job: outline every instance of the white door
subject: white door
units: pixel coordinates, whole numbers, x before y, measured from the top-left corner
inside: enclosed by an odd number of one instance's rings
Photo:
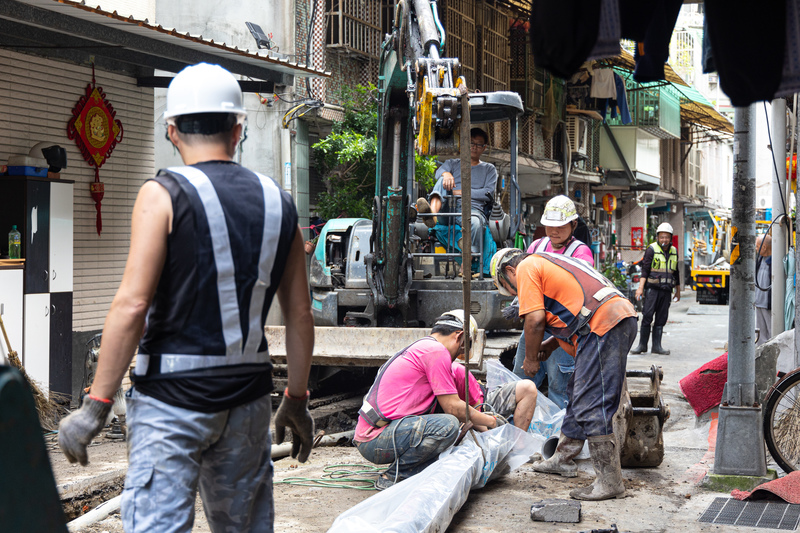
[[[28,375],[36,382],[44,394],[49,394],[50,342],[50,294],[25,294],[24,351],[24,357],[22,362]]]
[[[19,357],[22,358],[23,343],[23,269],[0,270],[0,313],[12,350],[16,351]],[[4,339],[0,336],[0,364],[8,364],[7,356],[9,351]]]
[[[73,184],[63,183],[52,182],[50,196],[50,216],[49,269],[50,273],[49,292],[73,292]]]

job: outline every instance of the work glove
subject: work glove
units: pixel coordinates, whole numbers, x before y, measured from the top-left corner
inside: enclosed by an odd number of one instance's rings
[[[496,427],[500,427],[501,426],[509,423],[507,419],[501,415],[496,413],[491,414],[495,417],[496,421]]]
[[[314,422],[308,409],[308,392],[304,398],[297,399],[288,395],[288,387],[284,392],[283,398],[275,417],[275,428],[276,444],[281,444],[285,437],[285,428],[289,427],[292,432],[292,443],[291,458],[297,458],[299,462],[305,462],[308,458],[312,448],[314,431]]]
[[[505,319],[511,321],[515,321],[519,320],[519,303],[518,298],[515,298],[509,305],[502,310],[502,314]]]
[[[79,462],[84,466],[88,464],[87,447],[94,437],[98,435],[105,426],[113,402],[105,402],[87,395],[83,400],[81,408],[71,414],[60,422],[58,441],[60,447],[70,463]]]

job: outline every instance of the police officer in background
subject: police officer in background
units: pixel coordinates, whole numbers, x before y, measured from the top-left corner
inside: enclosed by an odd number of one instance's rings
[[[647,352],[647,346],[651,331],[651,322],[653,336],[652,353],[656,354],[669,355],[670,351],[663,348],[661,344],[664,326],[667,322],[672,292],[675,288],[675,301],[680,301],[680,283],[678,267],[678,256],[676,247],[672,245],[673,227],[668,223],[664,222],[657,227],[657,242],[652,243],[647,249],[644,256],[641,276],[645,282],[640,285],[635,294],[636,299],[641,299],[644,293],[643,315],[640,332],[639,345],[630,352],[636,354]]]
[[[169,136],[186,166],[161,170],[155,178],[144,183],[133,206],[130,250],[122,279],[106,319],[96,377],[80,409],[61,421],[58,443],[70,462],[88,463],[87,446],[105,425],[115,394],[139,344],[132,388],[127,394],[128,450],[129,466],[122,495],[122,520],[126,532],[191,531],[198,487],[211,531],[273,532],[272,470],[270,433],[272,369],[263,328],[272,299],[276,294],[286,321],[288,383],[275,418],[277,444],[281,442],[288,426],[293,434],[292,455],[305,462],[313,441],[313,420],[309,414],[307,384],[314,338],[302,237],[293,200],[269,178],[238,165],[233,159],[241,136],[246,113],[239,84],[232,74],[218,65],[200,64],[183,69],[169,84],[165,114]]]

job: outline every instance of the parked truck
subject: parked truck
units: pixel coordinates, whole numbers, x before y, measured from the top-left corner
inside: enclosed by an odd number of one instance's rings
[[[691,273],[691,289],[697,292],[697,303],[705,304],[728,305],[729,298],[730,265],[728,261],[730,256],[731,228],[731,220],[728,215],[719,213],[708,213],[705,219],[711,223],[711,246],[702,238],[694,238],[692,248]]]

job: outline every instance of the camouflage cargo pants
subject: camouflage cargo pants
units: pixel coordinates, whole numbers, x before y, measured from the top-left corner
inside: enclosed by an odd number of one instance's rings
[[[199,488],[209,526],[213,532],[273,532],[273,517],[271,442],[269,431],[271,408],[270,395],[233,409],[216,413],[203,413],[174,407],[138,392],[133,388],[127,396],[128,447],[129,468],[122,497],[122,517],[125,532],[190,532],[194,521],[196,493]]]

